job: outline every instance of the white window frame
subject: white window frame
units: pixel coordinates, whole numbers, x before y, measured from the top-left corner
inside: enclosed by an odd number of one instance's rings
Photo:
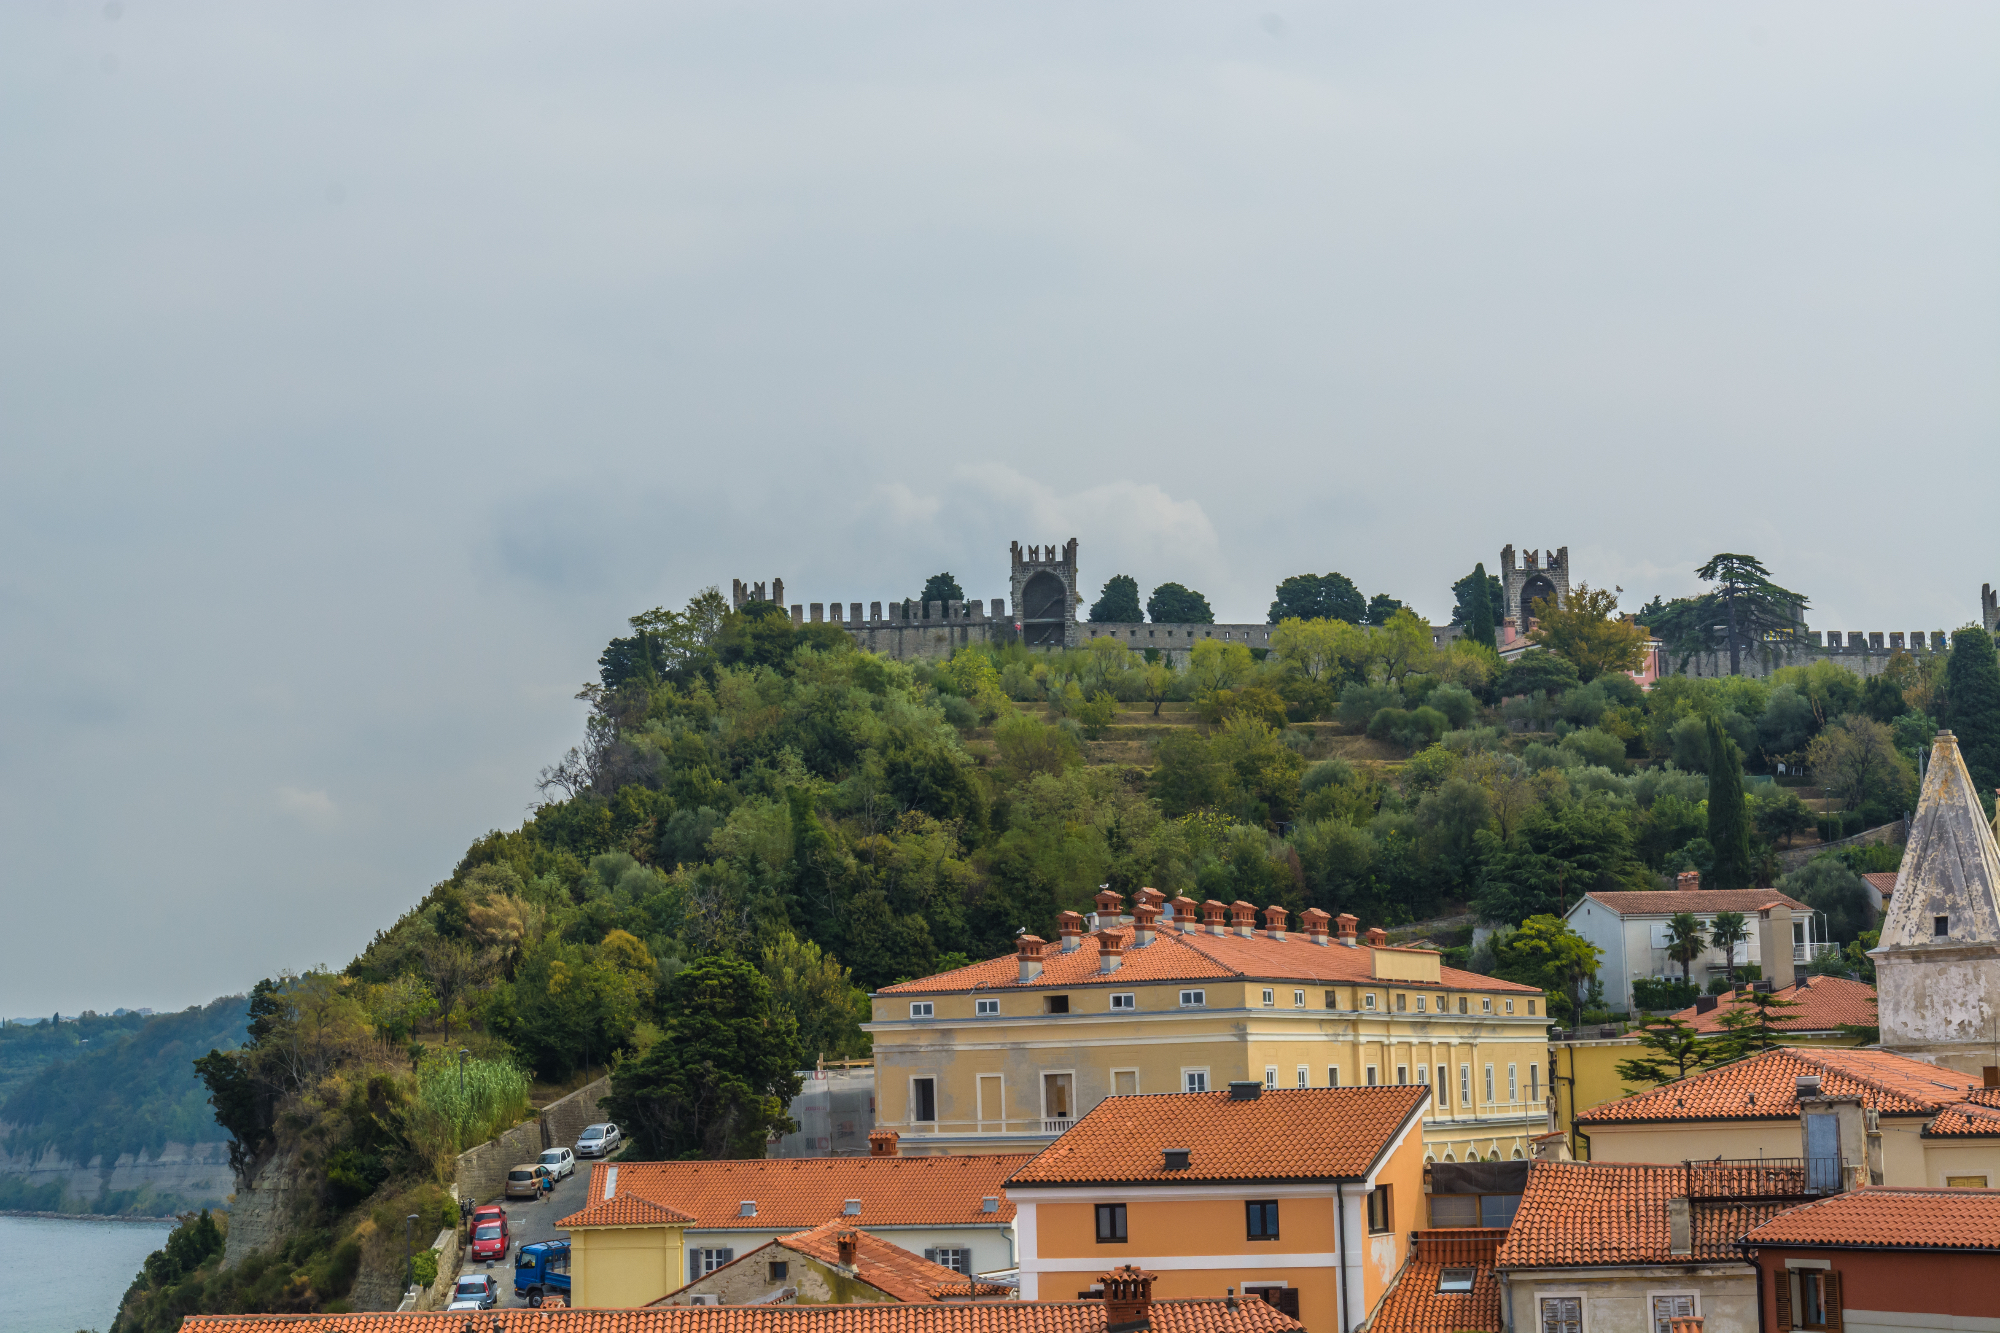
[[[1365,1085],[1370,1087],[1379,1086],[1378,1069],[1376,1065],[1370,1064],[1365,1067]]]
[[[1363,1009],[1369,1011],[1374,1011],[1377,1007],[1377,998],[1376,993],[1372,992],[1364,993],[1363,1000]]]
[[[1275,1001],[1275,992],[1274,988],[1262,988],[1262,1003],[1263,1007],[1274,1007]]]
[[[1107,1070],[1113,1095],[1137,1095],[1141,1090],[1141,1075],[1139,1067],[1120,1067]],[[1118,1076],[1122,1074],[1131,1074],[1133,1085],[1132,1094],[1120,1094],[1116,1092]]]
[[[1000,1010],[1000,1001],[996,998],[977,998],[975,1002],[975,1017],[998,1017]]]
[[[1006,1115],[1006,1082],[1004,1073],[980,1073],[975,1076],[976,1113],[982,1132],[986,1125],[998,1125],[1005,1133]],[[989,1108],[986,1103],[985,1092],[988,1079],[998,1082],[997,1106]],[[999,1114],[988,1114],[989,1110],[997,1111]]]
[[[1468,1063],[1461,1063],[1459,1067],[1460,1079],[1459,1089],[1461,1109],[1469,1109],[1473,1104],[1471,1078],[1471,1070],[1472,1066]]]
[[[1205,1008],[1205,989],[1184,989],[1179,992],[1180,1007],[1184,1009]]]
[[[934,1007],[934,1002],[910,1002],[910,1015],[911,1019],[931,1018],[935,1016]]]
[[[1515,1002],[1511,997],[1504,1001],[1505,1014],[1511,1015],[1515,1012],[1514,1007]]]
[[[1308,1065],[1298,1065],[1295,1072],[1296,1076],[1296,1087],[1301,1089],[1310,1087],[1310,1071]]]
[[[1205,1092],[1209,1090],[1209,1067],[1183,1067],[1181,1071],[1181,1087],[1184,1092]],[[1200,1086],[1194,1086],[1198,1080]]]
[[[1051,1076],[1068,1076],[1072,1105],[1067,1119],[1073,1121],[1081,1119],[1081,1114],[1076,1105],[1078,1093],[1078,1079],[1074,1068],[1045,1068],[1036,1071],[1038,1092],[1042,1111],[1042,1119],[1046,1120],[1054,1118],[1050,1113],[1047,1104],[1047,1079]]]
[[[1340,1086],[1339,1077],[1339,1070],[1337,1066],[1328,1066],[1328,1082],[1327,1086],[1330,1088],[1337,1088]]]
[[[1484,1102],[1489,1105],[1495,1101],[1495,1067],[1493,1063],[1485,1063],[1484,1068]]]
[[[933,1075],[919,1076],[913,1075],[908,1078],[908,1099],[907,1104],[909,1124],[938,1124],[936,1116],[939,1099],[938,1079]],[[932,1118],[928,1120],[921,1120],[916,1117],[917,1101],[915,1094],[915,1084],[920,1081],[929,1081],[932,1085]]]
[[[1692,1299],[1692,1315],[1696,1318],[1702,1318],[1701,1291],[1695,1288],[1663,1288],[1646,1290],[1644,1307],[1649,1333],[1655,1324],[1654,1303],[1657,1298],[1680,1298],[1684,1297]]]
[[[1271,1090],[1277,1090],[1278,1067],[1268,1065],[1265,1069],[1264,1084],[1265,1088]]]
[[[1111,993],[1109,1003],[1110,1010],[1114,1012],[1120,1011],[1131,1012],[1136,1011],[1136,993]]]
[[[1304,1009],[1306,1006],[1306,991],[1301,989],[1294,991],[1294,996],[1293,1007],[1299,1009]]]
[[[1511,1104],[1520,1102],[1519,1091],[1518,1064],[1510,1062],[1507,1067],[1508,1102]]]
[[[1417,995],[1415,1010],[1418,1014],[1427,1012],[1426,1005],[1426,997],[1423,995]]]
[[[935,1247],[927,1251],[925,1257],[931,1261],[962,1275],[969,1275],[970,1267],[969,1250],[961,1246],[949,1246],[945,1247]]]
[[[1492,1014],[1492,999],[1489,997],[1482,997],[1481,1004],[1481,1012],[1487,1014]]]
[[[1414,1066],[1416,1073],[1416,1081],[1419,1086],[1429,1087],[1430,1083],[1429,1068],[1426,1064],[1418,1064]]]

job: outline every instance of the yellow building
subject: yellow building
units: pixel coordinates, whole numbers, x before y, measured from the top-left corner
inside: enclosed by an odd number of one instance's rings
[[[1646,1055],[1636,1036],[1608,1027],[1558,1031],[1550,1041],[1549,1074],[1555,1130],[1567,1136],[1572,1157],[1588,1159],[1587,1145],[1575,1129],[1576,1115],[1638,1091],[1616,1073],[1617,1065]],[[1838,977],[1808,976],[1777,992],[1780,998],[1796,1007],[1772,1012],[1772,1028],[1783,1033],[1786,1046],[1860,1047],[1866,1037],[1843,1027],[1872,1027],[1875,1023],[1875,989],[1864,983]],[[1725,1021],[1733,1013],[1753,1008],[1742,988],[1728,996],[1704,997],[1696,1004],[1669,1017],[1687,1024],[1703,1037],[1718,1040],[1730,1031]]]
[[[1440,1161],[1525,1159],[1530,1138],[1548,1129],[1546,1009],[1537,989],[1441,966],[1437,952],[1389,947],[1380,929],[1357,938],[1355,917],[1341,916],[1334,936],[1326,913],[1309,909],[1299,931],[1288,931],[1286,910],[1244,903],[1172,901],[1148,888],[1124,918],[1117,893],[1101,894],[1092,921],[1065,912],[1057,943],[1024,937],[1015,955],[883,989],[872,996],[878,1127],[897,1130],[904,1155],[1008,1151],[1045,1146],[1108,1096],[1217,1090],[1241,1080],[1284,1089],[1400,1085],[1428,1086],[1422,1136],[1428,1155]]]
[[[571,1304],[579,1308],[613,1308],[645,1305],[682,1285],[686,1269],[684,1232],[696,1220],[680,1210],[617,1188],[619,1167],[600,1165],[593,1169],[591,1201],[582,1209],[556,1223],[570,1233]]]

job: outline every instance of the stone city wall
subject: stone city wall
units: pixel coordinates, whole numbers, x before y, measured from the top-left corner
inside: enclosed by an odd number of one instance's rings
[[[1878,632],[1806,631],[1797,642],[1764,642],[1745,648],[1741,654],[1742,676],[1763,678],[1786,666],[1806,666],[1817,661],[1831,661],[1865,678],[1883,674],[1896,652],[1908,652],[1919,660],[1949,651],[1949,635],[1943,631]],[[1729,654],[1725,651],[1696,653],[1684,659],[1671,652],[1663,653],[1663,675],[1724,676],[1731,674]]]

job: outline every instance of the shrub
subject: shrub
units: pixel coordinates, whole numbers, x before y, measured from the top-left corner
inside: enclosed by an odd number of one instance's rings
[[[1369,723],[1377,713],[1386,708],[1400,709],[1403,701],[1400,691],[1393,686],[1352,683],[1341,692],[1338,716],[1343,723],[1358,726]]]
[[[1324,786],[1344,784],[1350,781],[1355,773],[1349,761],[1335,757],[1315,763],[1306,770],[1301,779],[1301,794],[1308,794]]]
[[[1447,723],[1443,713],[1424,705],[1414,710],[1387,708],[1380,709],[1369,721],[1367,733],[1371,738],[1385,741],[1412,752],[1437,741],[1446,729]]]
[[[1109,692],[1100,691],[1090,696],[1087,701],[1073,709],[1072,714],[1088,740],[1100,740],[1117,712],[1117,701]]]
[[[1450,729],[1464,729],[1477,713],[1477,702],[1471,692],[1458,684],[1443,684],[1430,691],[1425,703],[1442,713],[1447,718]]]
[[[967,731],[977,727],[980,721],[978,711],[973,704],[963,697],[955,695],[946,695],[941,700],[941,706],[945,719],[955,728],[961,731]]]
[[[439,1268],[438,1253],[432,1249],[426,1249],[414,1254],[411,1259],[412,1279],[416,1286],[427,1289],[437,1280]]]
[[[1692,1005],[1700,993],[1700,988],[1695,984],[1674,979],[1650,978],[1641,977],[1633,980],[1633,1003],[1636,1008],[1653,1012],[1674,1012]]]
[[[1572,733],[1562,740],[1561,747],[1579,755],[1589,764],[1606,768],[1614,772],[1623,772],[1625,765],[1625,746],[1619,739],[1595,728],[1585,728]]]

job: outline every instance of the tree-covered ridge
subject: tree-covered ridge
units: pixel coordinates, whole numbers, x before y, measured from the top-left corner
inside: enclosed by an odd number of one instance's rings
[[[151,1016],[129,1011],[116,1015],[87,1012],[68,1018],[53,1017],[33,1022],[8,1022],[0,1025],[0,1099],[5,1097],[44,1066],[79,1054],[95,1045],[133,1033],[147,1024]]]

